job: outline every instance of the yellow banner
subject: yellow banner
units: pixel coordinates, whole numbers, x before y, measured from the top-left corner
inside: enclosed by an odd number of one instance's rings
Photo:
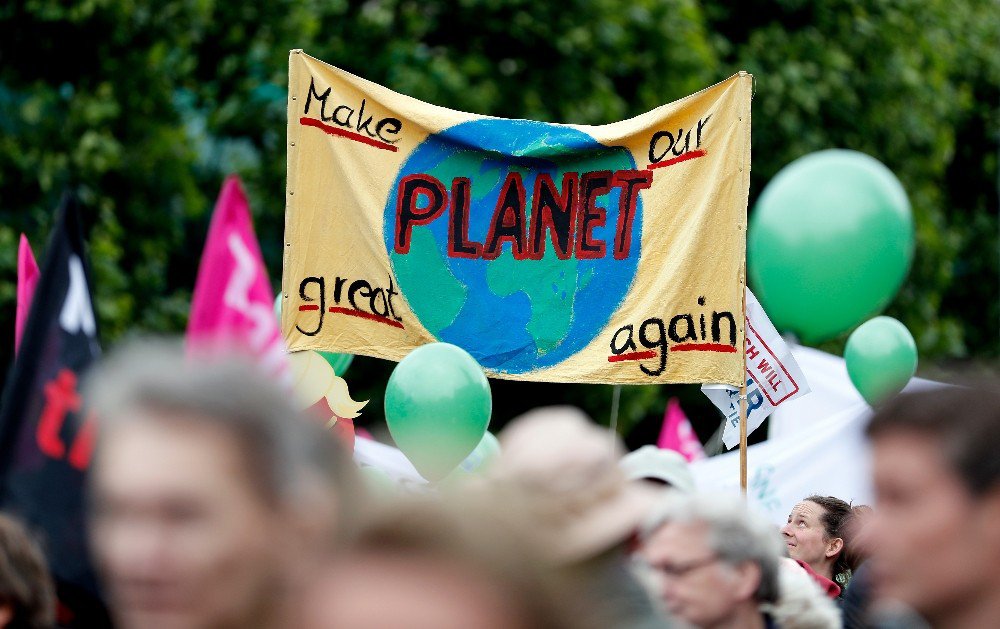
[[[398,361],[418,345],[440,340],[469,350],[491,377],[536,381],[640,384],[706,382],[740,385],[743,374],[743,308],[746,213],[749,182],[751,76],[743,72],[691,96],[627,120],[599,127],[495,118],[445,109],[388,90],[295,50],[290,53],[287,200],[281,324],[288,347],[368,355]]]

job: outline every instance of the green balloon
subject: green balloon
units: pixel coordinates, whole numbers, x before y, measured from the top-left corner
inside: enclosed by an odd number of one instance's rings
[[[873,406],[899,393],[915,373],[917,364],[917,349],[912,335],[902,323],[892,317],[878,316],[859,326],[849,337],[844,355],[849,376],[853,384],[865,400]]]
[[[397,492],[397,484],[383,470],[369,466],[361,466],[359,469],[359,475],[361,478],[364,486],[369,493],[377,497],[393,495]]]
[[[395,367],[388,382],[385,397],[385,416],[391,434],[396,444],[425,478],[436,482],[445,477],[469,455],[483,439],[491,416],[492,402],[489,384],[480,366],[465,350],[447,343],[431,343],[414,349]]]
[[[341,353],[316,351],[333,368],[335,375],[342,377],[354,359],[354,355]],[[282,296],[279,292],[274,300],[274,312],[280,323],[282,308]]]
[[[459,466],[458,469],[471,473],[474,472],[484,472],[489,466],[500,454],[500,446],[496,437],[491,432],[486,432],[477,446]]]
[[[914,251],[914,229],[910,205],[902,185],[888,168],[872,157],[855,151],[833,149],[810,154],[789,164],[772,179],[759,198],[750,221],[747,246],[748,272],[755,293],[779,331],[792,331],[805,342],[820,342],[846,331],[887,306],[905,279]]]

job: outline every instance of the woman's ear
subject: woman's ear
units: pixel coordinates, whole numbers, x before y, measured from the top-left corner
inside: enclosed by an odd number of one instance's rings
[[[827,547],[824,555],[829,558],[834,557],[843,549],[844,543],[842,538],[837,537],[830,539],[827,543]]]

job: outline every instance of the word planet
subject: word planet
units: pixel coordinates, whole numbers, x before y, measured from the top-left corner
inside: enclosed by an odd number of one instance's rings
[[[604,146],[585,133],[565,126],[521,120],[483,119],[463,123],[429,136],[406,160],[396,178],[384,210],[384,240],[401,293],[424,327],[439,340],[465,348],[482,366],[497,372],[519,374],[558,364],[584,348],[601,331],[632,286],[641,250],[642,206],[639,190],[649,185],[626,148]]]

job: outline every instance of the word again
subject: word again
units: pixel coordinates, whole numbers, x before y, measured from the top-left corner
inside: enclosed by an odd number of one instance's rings
[[[628,259],[631,249],[634,219],[640,191],[652,185],[652,173],[648,170],[605,170],[580,173],[570,172],[564,174],[560,190],[547,172],[536,175],[529,205],[521,173],[508,172],[500,190],[484,242],[473,241],[469,235],[471,180],[463,176],[452,179],[450,194],[442,181],[426,173],[412,174],[402,178],[398,184],[394,238],[394,251],[399,254],[408,254],[413,226],[432,223],[448,210],[448,237],[447,256],[454,258],[479,258],[490,260],[498,258],[505,243],[510,243],[514,258],[540,260],[545,254],[547,233],[557,258],[597,259],[606,257],[607,243],[593,235],[593,229],[605,225],[608,211],[597,201],[616,188],[620,189],[618,215],[612,248],[614,259]]]
[[[610,340],[610,353],[608,362],[656,360],[654,366],[639,363],[640,371],[651,377],[659,376],[665,370],[668,352],[699,351],[726,353],[736,353],[736,319],[730,311],[712,311],[708,318],[704,312],[698,314],[697,322],[694,313],[679,313],[669,319],[669,323],[658,317],[647,318],[638,325],[628,324],[616,329]],[[698,306],[706,306],[705,297],[698,297]],[[636,341],[645,349],[640,350]],[[724,326],[726,333],[724,337],[723,332]]]

